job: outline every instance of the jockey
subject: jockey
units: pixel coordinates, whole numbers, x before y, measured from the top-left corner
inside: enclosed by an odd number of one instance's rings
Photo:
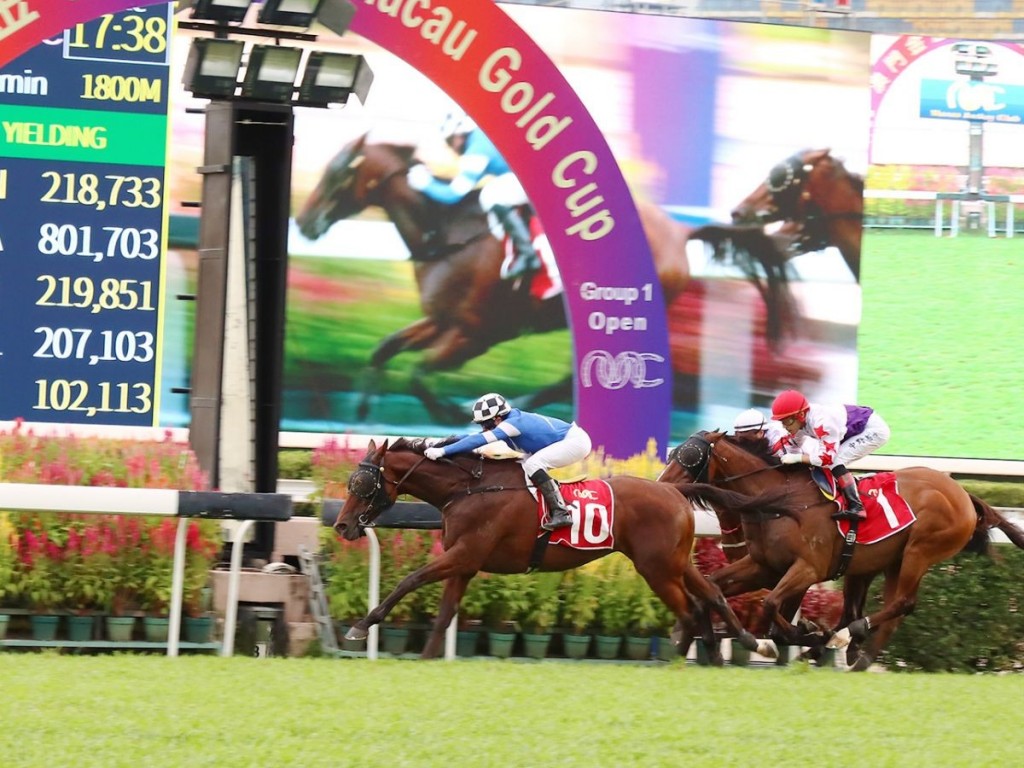
[[[786,430],[779,422],[767,419],[758,409],[750,408],[738,414],[734,420],[733,431],[736,438],[741,441],[757,441],[765,439],[771,452],[778,456],[782,453],[783,446],[788,434]]]
[[[454,205],[464,198],[486,176],[492,177],[480,191],[480,205],[487,214],[493,213],[513,243],[515,258],[508,270],[502,274],[502,279],[515,279],[536,272],[542,266],[528,228],[519,211],[519,207],[528,203],[526,192],[497,148],[471,118],[462,113],[453,113],[447,117],[442,128],[447,143],[459,155],[458,172],[450,182],[437,180],[425,165],[419,163],[408,170],[407,179],[410,186],[435,201],[445,205]]]
[[[548,475],[547,469],[563,467],[584,459],[591,451],[592,444],[588,433],[576,424],[514,408],[500,394],[488,393],[478,399],[473,407],[473,421],[482,426],[482,433],[458,436],[455,442],[443,447],[429,447],[423,452],[428,459],[434,460],[460,453],[469,452],[486,444],[501,441],[528,455],[522,462],[526,474],[543,495],[550,513],[541,525],[546,531],[569,526],[572,522],[571,514],[560,495],[556,481]]]
[[[848,503],[848,510],[833,513],[833,519],[862,519],[866,517],[854,479],[845,464],[866,456],[886,443],[890,437],[890,429],[884,420],[872,409],[866,406],[830,404],[826,405],[812,404],[797,390],[785,390],[776,397],[772,406],[772,418],[781,422],[788,434],[785,439],[781,459],[784,464],[803,463],[829,468]]]

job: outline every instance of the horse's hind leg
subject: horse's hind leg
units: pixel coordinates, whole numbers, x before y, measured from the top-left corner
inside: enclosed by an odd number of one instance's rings
[[[448,578],[445,582],[437,614],[422,654],[422,658],[436,658],[440,653],[446,631],[454,616],[473,574],[465,576],[457,576]]]

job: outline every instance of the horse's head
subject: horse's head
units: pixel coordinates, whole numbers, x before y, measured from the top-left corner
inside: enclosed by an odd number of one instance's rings
[[[733,222],[737,224],[767,223],[781,220],[798,221],[805,218],[805,211],[810,201],[818,198],[826,181],[825,177],[842,165],[831,156],[829,149],[800,151],[774,166],[769,173],[767,179],[731,211]]]
[[[414,147],[383,144],[368,144],[364,135],[340,150],[328,164],[321,178],[295,218],[298,227],[306,238],[314,240],[324,235],[335,222],[353,215],[372,205],[384,204],[386,192],[391,185],[407,188],[405,173],[412,161]]]
[[[745,441],[729,436],[724,431],[699,431],[679,445],[670,453],[668,465],[658,479],[667,482],[700,482],[718,485],[725,485],[759,474],[761,470],[775,467],[780,463],[772,456],[766,439]],[[736,490],[744,490],[738,486]]]
[[[371,526],[379,515],[394,504],[397,497],[397,483],[388,481],[385,476],[385,457],[388,451],[388,443],[386,439],[379,447],[372,439],[368,445],[367,453],[350,476],[348,483],[348,496],[333,527],[346,540],[354,540],[363,535],[366,527]]]

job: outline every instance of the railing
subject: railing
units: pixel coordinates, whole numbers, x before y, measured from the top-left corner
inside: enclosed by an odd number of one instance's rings
[[[243,542],[250,526],[258,521],[286,521],[292,516],[292,498],[286,494],[272,493],[231,493],[28,484],[0,483],[0,510],[86,514],[144,515],[180,518],[175,538],[168,634],[167,655],[173,657],[179,652],[186,544],[187,525],[190,518],[243,520],[232,547],[231,567],[221,655],[229,657],[233,653]]]

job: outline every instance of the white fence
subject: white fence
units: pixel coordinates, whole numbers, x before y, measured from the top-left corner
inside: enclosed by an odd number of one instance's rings
[[[172,572],[172,588],[169,621],[167,655],[173,657],[178,655],[179,650],[187,526],[190,518],[231,519],[243,521],[232,548],[230,577],[221,656],[231,656],[233,651],[243,543],[249,527],[256,521],[284,521],[290,519],[292,512],[292,498],[286,494],[252,493],[231,493],[54,485],[0,483],[0,509],[12,511],[161,516],[180,518],[176,532]]]

